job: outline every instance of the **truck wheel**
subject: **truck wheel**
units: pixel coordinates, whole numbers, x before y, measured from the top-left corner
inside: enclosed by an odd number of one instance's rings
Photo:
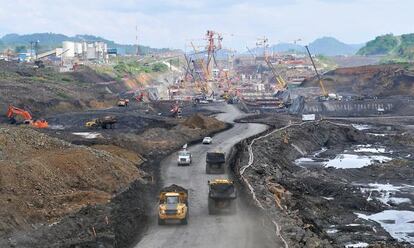
[[[164,220],[160,218],[158,218],[158,225],[164,225],[165,224],[165,220]]]
[[[209,215],[211,215],[215,214],[214,203],[209,197],[208,202],[208,211]]]
[[[231,214],[236,214],[237,212],[237,204],[236,200],[232,200],[231,205]]]
[[[187,225],[188,223],[188,221],[187,216],[182,220],[181,221],[182,226],[183,225]]]

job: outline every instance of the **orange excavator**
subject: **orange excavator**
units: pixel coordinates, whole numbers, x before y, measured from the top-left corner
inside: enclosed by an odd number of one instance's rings
[[[24,119],[23,122],[24,124],[28,124],[34,127],[39,128],[47,128],[48,126],[48,122],[45,120],[33,120],[32,116],[31,115],[28,111],[9,105],[8,111],[7,112],[7,116],[10,120],[11,123],[14,124],[16,123],[16,118],[14,117],[18,116],[22,117]]]

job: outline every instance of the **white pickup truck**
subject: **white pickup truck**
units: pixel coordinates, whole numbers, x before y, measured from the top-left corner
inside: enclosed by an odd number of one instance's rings
[[[178,166],[183,165],[190,165],[192,161],[192,157],[190,152],[185,149],[183,150],[178,152],[178,156],[177,163],[178,161]]]

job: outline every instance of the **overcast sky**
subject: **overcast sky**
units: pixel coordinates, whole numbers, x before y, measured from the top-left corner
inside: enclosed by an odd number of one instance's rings
[[[224,38],[223,43],[225,47],[243,49],[246,45],[254,46],[256,37],[267,36],[270,43],[289,42],[300,38],[306,44],[321,36],[332,36],[348,43],[363,43],[381,34],[390,33],[398,34],[414,32],[414,0],[252,0],[248,1],[238,0],[64,0],[0,0],[0,36],[10,33],[24,34],[38,32],[51,32],[69,35],[82,34],[93,34],[122,43],[135,43],[135,26],[138,26],[139,43],[156,47],[184,48],[186,43],[193,38],[196,43],[201,43],[207,28],[223,33]]]

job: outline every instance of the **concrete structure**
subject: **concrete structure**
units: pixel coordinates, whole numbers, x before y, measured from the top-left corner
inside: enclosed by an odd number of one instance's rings
[[[62,44],[63,51],[64,53],[62,55],[63,58],[74,58],[75,56],[75,43],[71,41],[64,41]]]

